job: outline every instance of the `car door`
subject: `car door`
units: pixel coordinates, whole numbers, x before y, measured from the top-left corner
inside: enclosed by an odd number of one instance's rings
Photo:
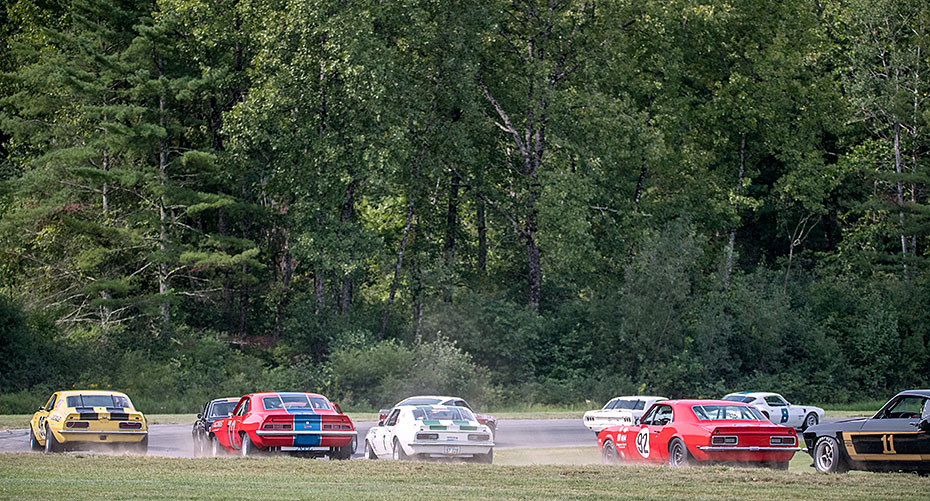
[[[35,426],[34,429],[37,437],[45,438],[46,420],[57,402],[58,393],[54,393],[50,397],[45,405],[39,408],[32,421]]]
[[[393,451],[393,433],[396,426],[400,412],[400,408],[395,408],[390,413],[387,419],[385,419],[383,426],[379,427],[378,433],[375,437],[375,442],[371,445],[379,457],[390,457]]]
[[[241,423],[245,415],[250,411],[250,400],[248,397],[244,397],[237,406],[232,416],[227,419],[227,443],[229,444],[229,448],[236,450],[240,449],[241,445],[241,438],[239,434],[241,430]]]
[[[852,460],[884,462],[891,461],[915,462],[925,460],[926,454],[930,454],[930,439],[928,433],[917,428],[922,416],[927,412],[928,398],[912,395],[901,395],[890,402],[875,416],[865,421],[859,431],[844,433],[844,438],[847,442],[847,450]]]
[[[780,395],[770,395],[763,398],[767,407],[770,416],[769,419],[772,423],[788,426],[793,426],[790,424],[791,418],[790,411],[787,403]]]
[[[626,438],[620,441],[625,442],[626,454],[626,459],[656,463],[662,463],[667,457],[667,445],[668,439],[666,429],[666,424],[671,422],[672,416],[671,406],[657,404],[652,406],[640,420],[640,425],[626,428]],[[662,448],[666,449],[663,454]]]
[[[652,421],[648,426],[649,430],[651,454],[650,455],[652,461],[660,463],[667,462],[669,441],[674,434],[674,429],[672,425],[674,421],[674,413],[671,405],[656,404],[657,409]]]

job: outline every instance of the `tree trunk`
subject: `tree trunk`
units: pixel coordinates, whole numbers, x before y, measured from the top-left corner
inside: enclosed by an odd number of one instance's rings
[[[893,140],[895,160],[895,171],[898,177],[896,185],[897,189],[896,198],[898,206],[898,214],[900,230],[900,237],[902,256],[904,279],[908,280],[908,273],[907,260],[908,256],[907,245],[907,238],[904,231],[904,212],[903,208],[904,204],[903,183],[901,178],[903,174],[903,164],[901,156],[900,139],[900,123],[896,121],[893,127]]]
[[[408,204],[406,218],[401,243],[396,262],[394,273],[389,292],[388,301],[383,313],[381,327],[378,338],[379,340],[383,340],[386,330],[388,313],[394,301],[398,284],[409,234],[412,223],[414,212],[414,201],[412,198]]]
[[[289,250],[289,238],[287,230],[282,230],[284,234],[282,246],[283,253],[279,262],[279,269],[281,278],[282,288],[281,297],[277,304],[275,316],[275,321],[273,333],[273,340],[276,346],[281,334],[284,314],[289,300],[290,284],[292,276],[293,264],[293,260]]]
[[[460,186],[460,179],[458,174],[453,168],[451,171],[451,179],[446,221],[446,228],[443,251],[447,276],[447,283],[443,293],[443,299],[447,302],[451,302],[455,273],[455,236],[457,229],[458,198]]]
[[[162,194],[159,199],[159,247],[161,262],[158,267],[158,276],[159,292],[161,304],[160,308],[163,326],[167,326],[170,322],[171,313],[170,304],[166,296],[170,288],[169,266],[167,260],[167,256],[169,240],[168,231],[169,223],[165,197],[164,193],[167,187],[167,145],[163,139],[159,144],[158,162],[159,168],[159,178]],[[166,130],[165,103],[165,98],[163,94],[159,97],[159,125]],[[161,74],[162,61],[159,57],[158,62],[159,71]]]
[[[730,231],[726,253],[725,271],[724,282],[725,288],[729,289],[733,264],[733,258],[735,245],[736,231],[735,227]],[[742,132],[739,151],[739,166],[738,177],[735,190],[738,195],[741,191],[742,183],[745,171],[745,155],[746,133]]]
[[[346,190],[345,200],[342,209],[340,219],[343,224],[348,224],[352,222],[354,218],[354,200],[358,182],[353,179],[349,184]],[[351,305],[353,285],[351,276],[347,275],[343,277],[339,299],[340,314],[347,314]]]

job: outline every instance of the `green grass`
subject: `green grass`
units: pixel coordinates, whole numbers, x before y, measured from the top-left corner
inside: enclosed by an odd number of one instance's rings
[[[521,466],[419,463],[356,460],[343,462],[321,461],[292,458],[220,458],[188,459],[70,454],[50,456],[39,454],[0,454],[0,498],[35,499],[63,495],[94,499],[119,498],[153,498],[218,499],[237,498],[359,500],[376,499],[689,499],[806,500],[891,499],[925,499],[930,487],[930,479],[908,474],[863,474],[832,475],[718,467],[681,469],[642,466],[608,467],[597,465],[556,466],[548,465]]]

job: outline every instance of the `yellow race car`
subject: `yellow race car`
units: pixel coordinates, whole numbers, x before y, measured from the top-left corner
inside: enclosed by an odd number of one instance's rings
[[[77,444],[110,444],[127,446],[136,453],[146,454],[148,446],[148,428],[144,415],[135,409],[128,396],[119,392],[90,390],[58,391],[50,397],[47,403],[34,414],[30,423],[30,445],[33,450],[43,450],[47,453],[57,452]]]

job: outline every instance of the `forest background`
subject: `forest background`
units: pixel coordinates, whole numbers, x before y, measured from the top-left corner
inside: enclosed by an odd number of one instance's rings
[[[55,389],[91,386],[124,390],[146,412],[193,412],[205,399],[267,389],[320,391],[350,408],[375,410],[413,393],[461,394],[478,405],[576,404],[628,393],[715,397],[736,390],[775,390],[791,399],[824,402],[882,399],[902,389],[930,385],[930,102],[930,4],[921,0],[458,0],[1,0],[0,21],[0,413],[28,413]]]

